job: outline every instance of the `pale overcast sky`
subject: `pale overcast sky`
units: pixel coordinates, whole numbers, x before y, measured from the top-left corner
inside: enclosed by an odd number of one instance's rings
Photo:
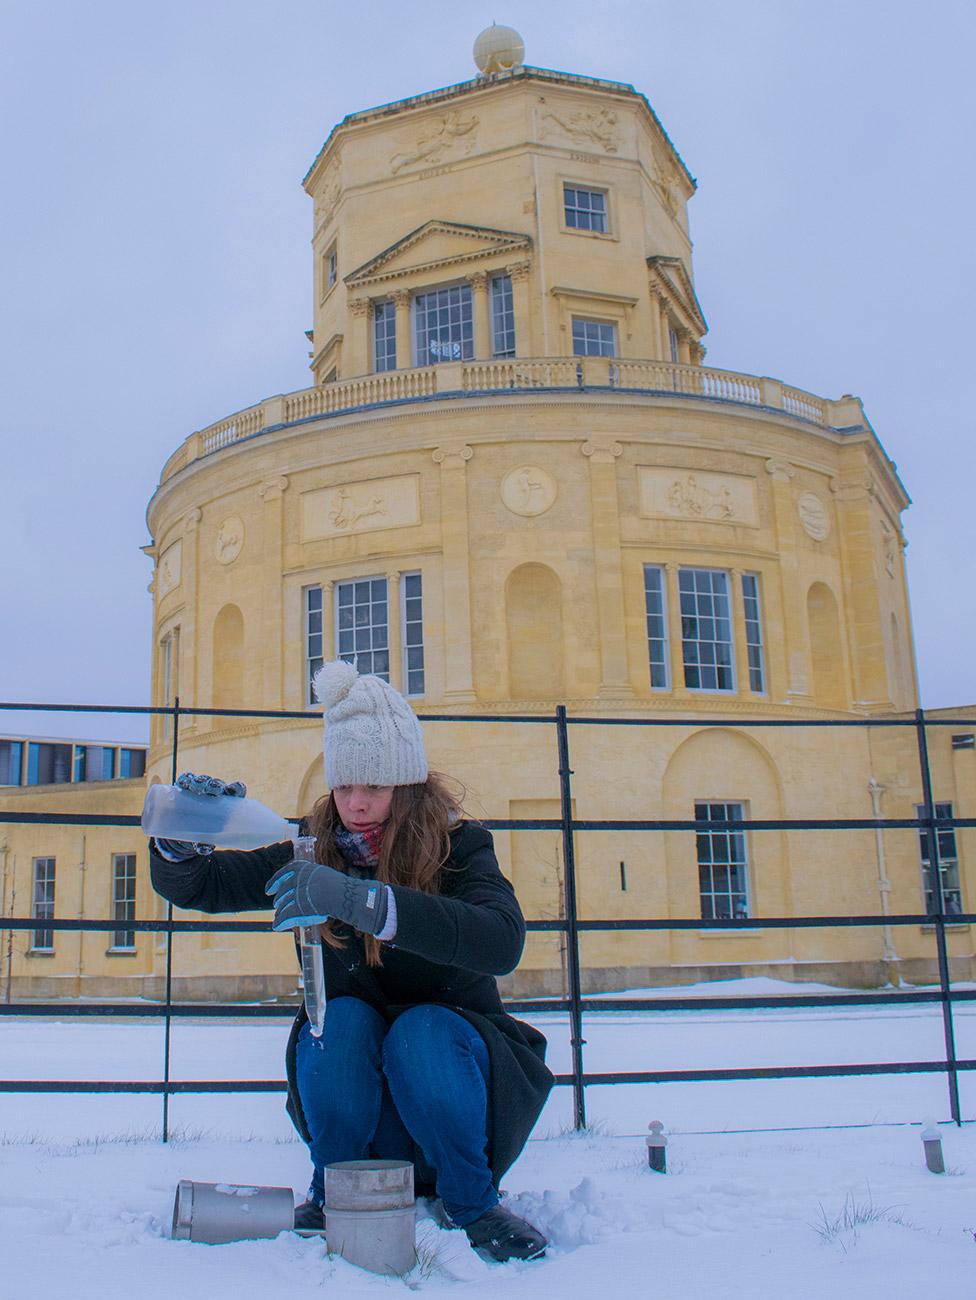
[[[970,0],[618,0],[509,3],[273,0],[1,0],[0,5],[0,222],[4,255],[0,323],[2,474],[0,482],[0,699],[147,703],[151,644],[145,509],[164,461],[188,433],[271,394],[308,385],[306,328],[311,325],[311,206],[299,182],[332,126],[346,113],[470,78],[474,36],[494,19],[522,31],[529,64],[628,82],[647,95],[700,189],[690,208],[698,293],[710,326],[706,364],[773,376],[826,397],[857,393],[914,501],[904,520],[923,701],[930,708],[976,701],[974,664],[972,370],[973,207],[976,189],[973,55],[976,9]],[[139,721],[0,715],[0,730],[139,738]]]

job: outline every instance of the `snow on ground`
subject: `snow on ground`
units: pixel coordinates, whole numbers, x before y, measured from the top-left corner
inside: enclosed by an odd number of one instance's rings
[[[444,1231],[429,1217],[418,1223],[418,1265],[404,1280],[376,1278],[328,1255],[321,1240],[294,1237],[213,1247],[169,1239],[174,1193],[179,1180],[291,1186],[300,1200],[308,1175],[306,1152],[283,1115],[281,1095],[180,1096],[170,1103],[171,1142],[159,1142],[159,1097],[0,1094],[0,1295],[72,1296],[73,1300],[172,1300],[173,1295],[301,1300],[338,1287],[345,1297],[423,1290],[446,1300],[534,1297],[542,1285],[563,1297],[589,1297],[611,1288],[615,1297],[779,1297],[788,1287],[792,1300],[889,1300],[934,1289],[970,1294],[976,1258],[976,1126],[942,1125],[947,1175],[926,1171],[918,1123],[947,1116],[946,1083],[941,1075],[602,1087],[587,1090],[588,1133],[571,1133],[571,1090],[558,1088],[525,1151],[504,1182],[510,1206],[545,1230],[553,1243],[544,1262],[490,1265],[471,1252],[463,1233]],[[586,1017],[586,1068],[593,1070],[937,1059],[943,1046],[938,1006],[604,1014]],[[25,1018],[1,1022],[0,1078],[160,1078],[163,1026],[150,1022],[57,1022]],[[175,1024],[172,1078],[281,1078],[285,1021]],[[648,1170],[643,1135],[650,1118],[662,1118],[670,1135],[666,1176]],[[568,1034],[563,1016],[532,1016],[550,1038],[553,1068],[569,1068]],[[976,1006],[956,1010],[959,1056],[976,1057]],[[713,993],[794,993],[800,987],[742,980]],[[962,1076],[963,1114],[976,1115],[976,1093]]]

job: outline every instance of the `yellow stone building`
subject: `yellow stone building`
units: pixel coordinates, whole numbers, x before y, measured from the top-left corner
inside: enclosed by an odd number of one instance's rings
[[[262,401],[188,437],[169,458],[148,508],[154,566],[154,704],[294,712],[292,719],[185,716],[179,726],[179,767],[247,781],[251,793],[290,817],[306,812],[323,791],[320,719],[309,693],[310,675],[323,658],[358,655],[361,670],[386,674],[422,712],[433,766],[464,781],[474,814],[516,820],[560,815],[554,707],[589,720],[569,727],[575,816],[595,820],[912,818],[921,799],[912,715],[918,700],[900,518],[909,500],[857,397],[821,398],[774,379],[706,368],[687,212],[696,185],[645,97],[628,85],[522,66],[516,50],[492,64],[481,49],[483,72],[470,81],[348,116],[332,130],[303,181],[313,206],[312,386]],[[580,916],[693,918],[926,912],[925,880],[916,831],[708,831],[579,831],[576,840]],[[584,988],[599,989],[756,973],[848,983],[931,977],[935,954],[929,927],[591,933],[583,939]],[[292,944],[283,936],[179,935],[174,963],[178,996],[257,996],[295,989]],[[158,938],[140,935],[123,973],[100,935],[65,938],[41,974],[19,933],[10,965],[14,990],[159,993],[162,956]],[[3,829],[26,897],[31,860],[42,851],[68,866],[58,914],[80,914],[77,863],[101,870],[120,845],[138,854],[138,915],[163,915],[146,879],[145,843],[125,829],[28,828]],[[501,830],[495,842],[531,918],[562,916],[560,841],[556,831]],[[931,729],[935,799],[971,816],[974,784],[969,731]],[[552,935],[533,935],[513,989],[558,992],[563,980],[561,941]],[[958,830],[942,843],[945,896],[956,912],[973,905],[972,832]],[[155,720],[148,779],[169,780],[172,724]],[[7,792],[5,807],[69,806],[61,789]],[[952,931],[953,973],[976,974],[970,930]],[[905,720],[905,727],[761,727],[782,721]],[[615,720],[655,720],[655,727],[608,725]],[[464,721],[488,713],[524,721]]]

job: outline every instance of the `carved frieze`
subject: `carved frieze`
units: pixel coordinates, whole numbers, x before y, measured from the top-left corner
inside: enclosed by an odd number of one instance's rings
[[[670,164],[655,156],[653,163],[653,183],[664,205],[672,216],[676,216],[679,210],[681,198],[679,177]]]
[[[830,533],[830,519],[828,511],[818,496],[812,492],[803,492],[797,500],[797,509],[801,524],[806,533],[813,539],[817,541],[824,541]]]
[[[317,225],[327,225],[332,219],[342,193],[342,187],[338,177],[338,169],[334,169],[323,181],[320,196],[317,214]]]
[[[446,156],[463,157],[471,154],[476,142],[476,134],[480,119],[474,114],[464,114],[455,109],[440,115],[429,122],[410,145],[392,155],[389,165],[392,174],[419,166],[429,167],[440,163]]]
[[[157,598],[161,599],[180,584],[181,580],[182,550],[182,539],[177,539],[166,548],[159,558],[156,571],[155,582],[155,590]]]
[[[608,153],[617,153],[619,146],[619,131],[618,116],[612,109],[604,108],[597,110],[581,109],[574,110],[568,109],[548,109],[541,114],[540,136],[544,138],[555,133],[567,136],[577,145],[595,145]]]
[[[243,520],[238,515],[232,515],[223,521],[218,530],[215,546],[215,553],[217,561],[222,565],[228,565],[234,562],[242,551],[245,535],[245,528]]]
[[[364,532],[415,525],[420,522],[419,475],[405,475],[395,477],[355,482],[307,492],[302,495],[301,524],[303,542]]]
[[[894,577],[896,570],[896,560],[898,543],[895,530],[883,519],[881,523],[882,545],[885,569],[890,577]]]
[[[638,468],[640,512],[643,517],[680,519],[697,522],[720,523],[758,527],[759,522],[757,494],[755,480],[749,477],[684,469],[642,466]]]
[[[558,491],[556,481],[549,472],[536,466],[522,465],[510,471],[502,481],[500,491],[502,502],[511,513],[526,517],[538,516],[549,510],[555,502]]]

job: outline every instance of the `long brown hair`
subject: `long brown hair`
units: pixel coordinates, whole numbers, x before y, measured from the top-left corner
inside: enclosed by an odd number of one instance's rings
[[[431,894],[438,893],[443,870],[450,854],[450,832],[461,823],[463,793],[454,789],[442,775],[430,772],[425,783],[394,787],[389,815],[373,877],[385,883],[403,885]],[[309,832],[316,837],[315,860],[348,874],[348,867],[335,842],[334,831],[342,825],[332,792],[318,800],[307,820]],[[371,966],[382,965],[380,943],[373,935],[363,935],[367,963]],[[319,927],[323,940],[333,948],[344,947],[345,940],[336,930],[336,922],[331,920]]]

